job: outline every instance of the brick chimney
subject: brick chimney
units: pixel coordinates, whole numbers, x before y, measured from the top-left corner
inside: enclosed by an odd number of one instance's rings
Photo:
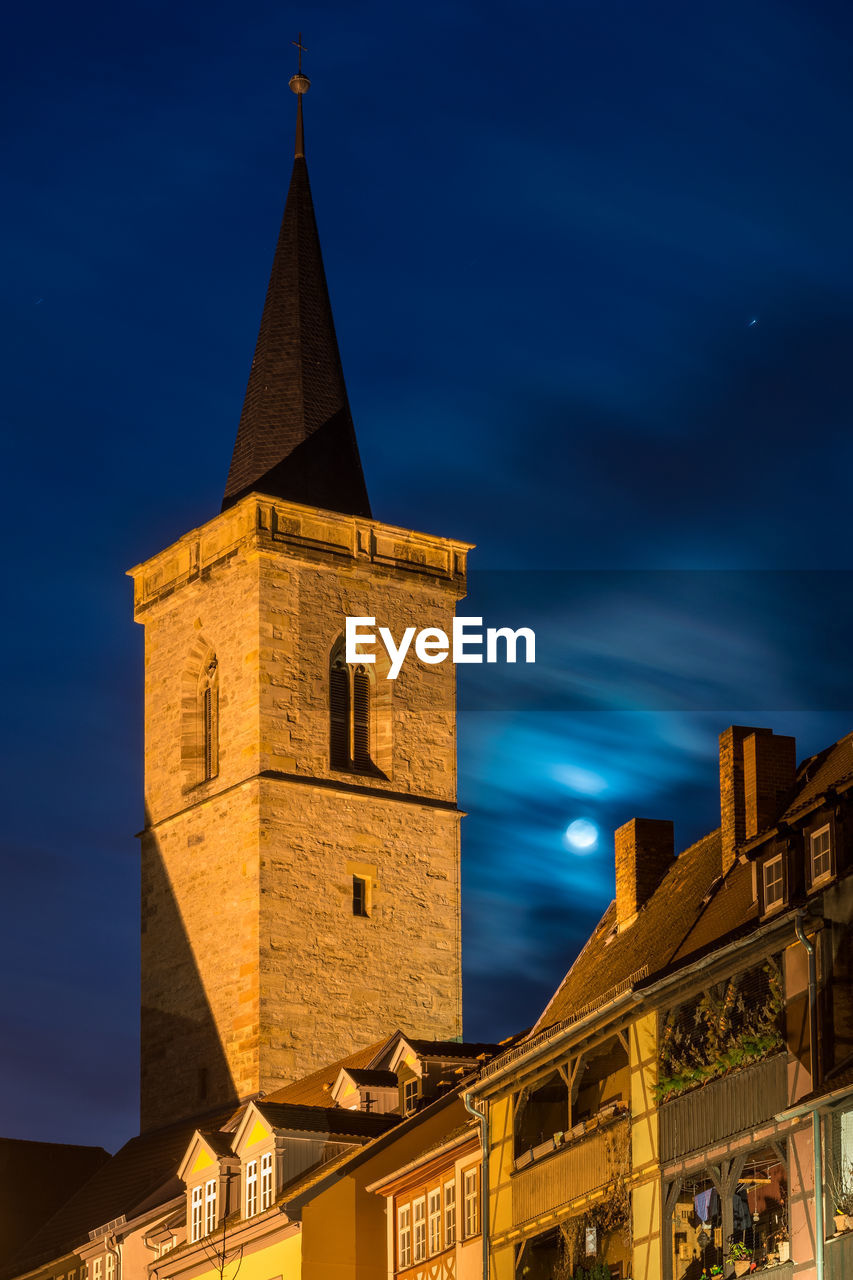
[[[633,924],[639,910],[649,899],[658,887],[674,860],[674,830],[672,821],[634,818],[615,831],[615,860],[617,927],[620,932]]]
[[[741,726],[731,726],[720,735],[720,772],[722,871],[724,876],[733,866],[739,845],[774,823],[793,786],[796,776],[796,742],[794,738],[775,734],[770,729]]]

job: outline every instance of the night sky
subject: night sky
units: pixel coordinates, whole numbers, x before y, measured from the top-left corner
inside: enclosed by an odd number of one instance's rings
[[[717,825],[716,734],[733,720],[797,733],[801,758],[853,728],[851,545],[853,262],[850,249],[853,23],[848,4],[570,0],[559,3],[307,4],[46,4],[7,14],[0,81],[5,127],[0,247],[3,256],[4,628],[0,1134],[116,1146],[137,1128],[138,854],[133,834],[142,826],[142,630],[132,622],[129,568],[218,512],[291,168],[296,32],[305,33],[307,154],[340,345],[371,498],[378,519],[474,542],[469,611],[495,624],[536,625],[541,661],[523,671],[463,672],[459,744],[463,842],[466,1036],[501,1037],[534,1021],[613,892],[612,829],[634,815],[674,818],[679,848]],[[564,832],[579,819],[590,846],[573,849]]]

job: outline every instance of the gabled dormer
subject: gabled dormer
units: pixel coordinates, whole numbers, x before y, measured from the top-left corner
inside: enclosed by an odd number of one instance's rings
[[[230,1136],[217,1131],[204,1132],[196,1130],[178,1171],[178,1177],[184,1182],[187,1192],[187,1241],[192,1244],[213,1234],[225,1216],[234,1210],[239,1192],[239,1160],[233,1153]]]
[[[278,1162],[277,1157],[284,1144],[278,1143],[275,1128],[264,1116],[255,1102],[249,1104],[233,1136],[232,1148],[240,1164],[241,1200],[240,1213],[243,1218],[252,1218],[270,1208],[274,1202],[277,1186],[281,1184],[282,1170],[277,1168]]]
[[[418,1110],[423,1101],[433,1099],[456,1087],[464,1077],[491,1059],[500,1049],[499,1045],[445,1040],[430,1041],[408,1037],[399,1031],[388,1043],[380,1057],[374,1060],[372,1066],[386,1069],[396,1074],[398,1081],[400,1113],[407,1116]]]
[[[399,1082],[396,1074],[392,1070],[341,1068],[331,1090],[331,1098],[337,1106],[349,1110],[358,1110],[376,1114],[385,1114],[397,1110],[399,1101]]]

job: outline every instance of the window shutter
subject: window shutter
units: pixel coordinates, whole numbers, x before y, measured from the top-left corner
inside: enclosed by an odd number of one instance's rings
[[[361,668],[357,668],[353,677],[353,763],[356,768],[367,769],[370,764],[370,729],[369,720],[370,698],[370,684],[368,674]]]
[[[330,759],[331,767],[337,769],[345,769],[349,767],[349,678],[347,669],[341,665],[334,664],[330,673]]]

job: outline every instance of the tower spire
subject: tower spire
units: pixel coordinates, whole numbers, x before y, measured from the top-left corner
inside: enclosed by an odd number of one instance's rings
[[[253,491],[303,504],[370,518],[371,513],[344,381],[323,264],[305,157],[302,98],[311,85],[301,66],[304,48],[300,32],[298,70],[288,83],[298,99],[293,169],[223,501],[223,510]]]

